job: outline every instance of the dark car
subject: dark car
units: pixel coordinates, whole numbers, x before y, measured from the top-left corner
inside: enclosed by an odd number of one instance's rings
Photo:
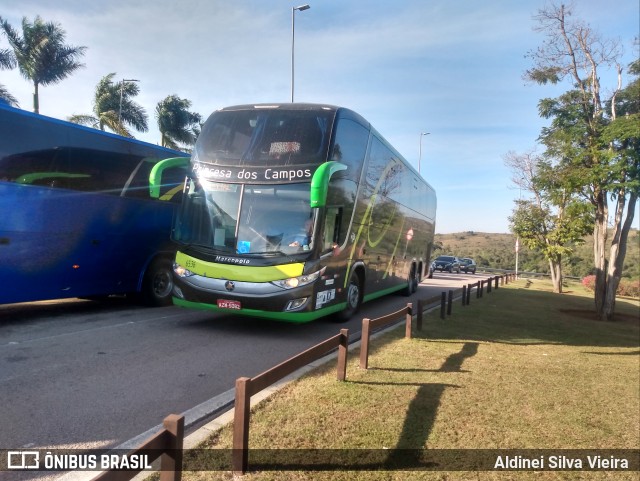
[[[460,260],[455,256],[439,256],[434,260],[433,265],[433,271],[438,270],[442,272],[446,271],[451,273],[451,272],[455,271],[460,274]]]
[[[472,272],[470,273],[475,274],[477,266],[475,261],[473,259],[469,258],[461,258],[460,261],[460,270],[466,273]]]

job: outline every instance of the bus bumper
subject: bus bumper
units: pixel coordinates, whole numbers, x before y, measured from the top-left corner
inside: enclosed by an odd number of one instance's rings
[[[326,307],[316,305],[315,283],[291,289],[283,289],[268,282],[257,283],[236,281],[231,282],[221,279],[213,279],[195,275],[183,278],[174,275],[173,304],[179,306],[194,309],[211,310],[227,314],[235,314],[298,323],[308,322],[316,319],[342,310],[346,307],[346,303],[332,304]],[[299,303],[297,308],[290,307]]]

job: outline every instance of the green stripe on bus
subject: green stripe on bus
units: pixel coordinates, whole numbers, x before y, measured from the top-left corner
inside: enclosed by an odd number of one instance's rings
[[[311,312],[276,312],[251,309],[239,309],[239,310],[219,308],[215,305],[184,300],[174,297],[173,300],[174,305],[191,309],[205,310],[214,311],[226,314],[243,315],[294,323],[306,323],[327,315],[344,310],[346,307],[346,302],[338,304]]]
[[[176,255],[176,262],[189,270],[195,274],[211,278],[225,279],[235,281],[258,282],[267,282],[295,277],[302,275],[304,266],[304,263],[295,263],[270,266],[253,266],[217,263],[204,261],[190,256],[178,251]]]
[[[367,302],[374,299],[384,296],[391,293],[396,292],[403,289],[407,287],[407,286],[403,284],[403,285],[396,286],[369,294],[364,296],[363,301],[363,302]]]

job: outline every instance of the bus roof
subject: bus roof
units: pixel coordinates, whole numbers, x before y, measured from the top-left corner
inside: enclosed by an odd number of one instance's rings
[[[280,109],[278,110],[305,110],[309,111],[320,110],[337,113],[344,118],[350,118],[360,123],[369,129],[371,126],[363,117],[352,110],[347,108],[328,104],[304,103],[261,103],[259,104],[245,104],[225,107],[218,110],[221,111],[254,110]]]
[[[0,110],[5,110],[14,114],[23,116],[29,118],[34,121],[47,122],[54,124],[87,132],[93,135],[98,135],[115,139],[124,140],[129,142],[147,146],[151,145],[158,149],[166,150],[168,157],[181,156],[187,155],[186,153],[163,147],[130,137],[126,137],[113,133],[71,122],[44,115],[13,107],[4,102],[0,102]]]

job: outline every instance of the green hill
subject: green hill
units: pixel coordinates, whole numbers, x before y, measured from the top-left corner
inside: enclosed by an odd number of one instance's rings
[[[445,234],[436,234],[435,239],[437,249],[433,255],[447,254],[474,258],[480,267],[515,270],[516,257],[515,252],[515,236],[511,234],[489,233],[468,231],[459,233]],[[593,240],[590,235],[582,245],[574,246],[574,253],[566,259],[563,266],[565,276],[583,277],[593,273]],[[629,234],[627,250],[623,271],[623,277],[633,279],[640,279],[640,238],[638,230],[633,229]],[[548,262],[541,253],[532,251],[528,249],[520,243],[519,260],[519,271],[545,273],[549,272]]]

